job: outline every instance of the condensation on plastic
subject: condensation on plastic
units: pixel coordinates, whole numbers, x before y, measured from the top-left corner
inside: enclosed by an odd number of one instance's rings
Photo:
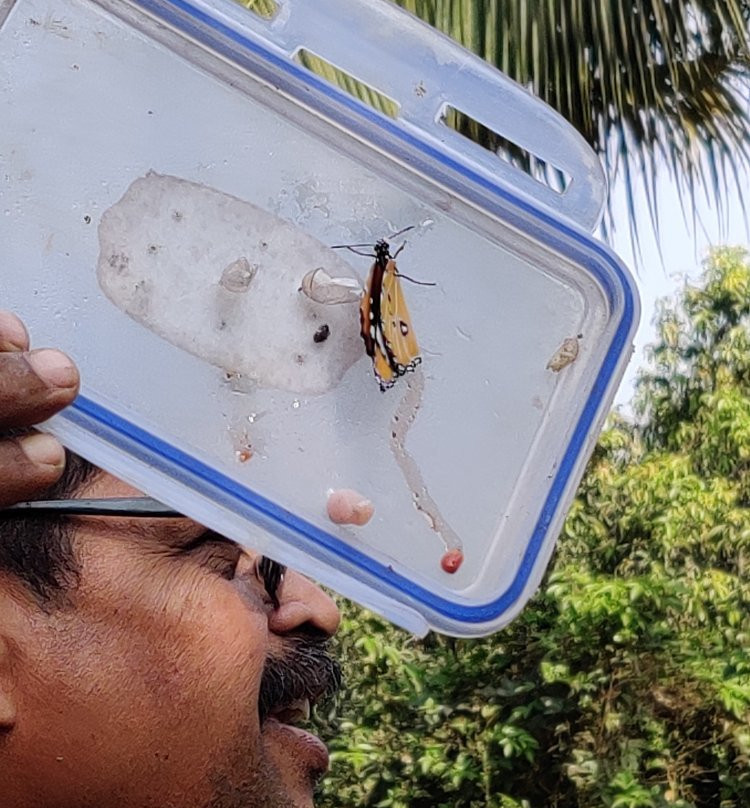
[[[398,119],[421,141],[434,144],[461,163],[473,163],[474,167],[593,233],[600,221],[606,199],[607,184],[599,159],[578,132],[551,107],[444,35],[391,3],[378,0],[277,0],[279,12],[270,20],[251,14],[230,0],[190,0],[194,11],[220,21],[227,31],[255,37],[288,60],[301,49],[308,50],[393,100],[399,105]],[[565,191],[560,193],[441,123],[444,112],[450,105],[568,176]],[[314,102],[323,107],[328,101],[309,86],[306,91]],[[162,0],[149,0],[144,5],[166,8]]]

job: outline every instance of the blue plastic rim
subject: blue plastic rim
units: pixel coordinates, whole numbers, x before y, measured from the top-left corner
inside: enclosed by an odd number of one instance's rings
[[[605,357],[562,458],[512,583],[498,598],[484,604],[472,606],[452,602],[420,586],[316,526],[212,468],[201,461],[84,396],[79,396],[62,417],[220,505],[293,543],[296,548],[330,563],[336,558],[362,571],[369,581],[375,581],[380,591],[402,602],[418,605],[456,624],[478,624],[494,622],[515,605],[525,589],[587,439],[593,429],[606,392],[628,345],[637,310],[630,278],[616,257],[588,234],[558,218],[473,169],[418,138],[396,121],[383,115],[290,60],[286,59],[182,0],[137,0],[138,4],[176,28],[237,61],[242,52],[253,55],[253,68],[259,58],[274,72],[276,85],[287,75],[292,89],[301,83],[315,89],[331,102],[330,115],[341,118],[344,109],[346,124],[366,133],[372,143],[373,126],[423,157],[432,177],[459,173],[470,186],[460,192],[471,199],[471,184],[492,195],[489,204],[486,195],[475,194],[483,209],[499,214],[507,223],[519,227],[533,239],[562,254],[592,274],[604,290],[612,308],[621,300],[622,313]]]

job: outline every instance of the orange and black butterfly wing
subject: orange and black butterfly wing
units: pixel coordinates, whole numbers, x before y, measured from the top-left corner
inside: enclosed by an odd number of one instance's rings
[[[379,241],[375,247],[376,259],[372,266],[360,307],[361,332],[367,354],[371,357],[375,374],[382,391],[391,387],[401,375],[413,370],[421,361],[418,344],[412,328],[411,320],[400,283],[395,262],[390,255],[387,242]]]
[[[387,260],[379,255],[372,266],[368,280],[360,305],[360,315],[361,333],[365,346],[366,353],[371,357],[375,374],[382,391],[392,386],[396,379],[396,375],[393,369],[393,362],[383,336],[381,312],[382,292],[382,283]]]
[[[414,331],[395,263],[391,258],[387,264],[383,275],[380,310],[380,320],[383,340],[395,378],[415,369],[421,361],[420,350]]]
[[[375,312],[379,310],[380,291],[382,280],[382,267],[379,271],[376,261],[371,268],[365,288],[360,301],[360,317],[361,335],[364,342],[367,355],[372,358],[375,354],[375,337],[374,324]],[[373,289],[374,285],[377,297],[373,298]]]

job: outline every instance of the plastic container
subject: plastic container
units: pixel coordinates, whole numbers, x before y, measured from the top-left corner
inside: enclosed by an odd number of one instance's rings
[[[3,303],[25,319],[37,345],[52,344],[72,354],[81,369],[84,385],[76,404],[47,424],[72,449],[196,520],[313,577],[420,635],[430,629],[460,636],[487,635],[513,619],[536,588],[631,351],[639,308],[633,279],[612,252],[592,237],[607,192],[596,156],[560,116],[485,63],[389,3],[378,0],[280,0],[270,20],[227,1],[144,0],[0,0],[1,117],[0,258]],[[332,245],[373,244],[410,225],[412,229],[390,242],[400,272],[431,287],[400,280],[423,361],[381,393],[359,332],[359,288],[374,259]],[[559,169],[567,179],[564,194],[538,182],[445,124],[451,106]],[[380,112],[302,66],[299,55],[316,55],[396,102],[395,118]],[[329,516],[330,492],[352,490],[371,504],[341,525]]]

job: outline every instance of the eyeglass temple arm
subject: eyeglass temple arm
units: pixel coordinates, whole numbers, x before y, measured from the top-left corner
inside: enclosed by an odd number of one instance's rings
[[[58,514],[77,515],[114,515],[134,517],[169,518],[184,518],[183,514],[150,497],[136,497],[132,498],[119,498],[44,500],[21,502],[0,510],[0,514],[11,511],[18,512],[18,516],[53,512]]]
[[[22,502],[0,509],[0,515],[17,512],[19,516],[52,513],[63,515],[115,515],[133,517],[172,518],[184,518],[184,515],[149,497],[135,498],[102,498],[55,500],[43,500]],[[265,587],[276,609],[279,605],[277,591],[283,580],[287,567],[263,555],[261,559],[261,570]]]

